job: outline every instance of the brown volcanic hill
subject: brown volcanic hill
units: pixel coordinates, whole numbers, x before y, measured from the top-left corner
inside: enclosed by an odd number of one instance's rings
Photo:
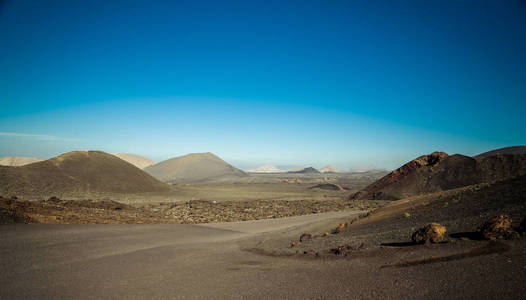
[[[20,167],[0,167],[0,194],[22,196],[30,198],[55,196],[80,198],[85,197],[96,197],[100,195],[149,193],[162,193],[172,191],[172,187],[161,182],[132,165],[110,154],[99,151],[73,151],[45,161],[35,163]]]
[[[141,169],[143,169],[147,167],[155,164],[156,162],[152,160],[135,154],[123,153],[111,153],[115,156]]]
[[[28,157],[8,156],[6,157],[1,157],[0,160],[0,165],[5,166],[22,166],[33,163],[41,161],[45,160],[44,159]]]
[[[166,182],[195,182],[219,179],[243,177],[248,176],[246,173],[230,165],[217,156],[209,152],[207,153],[195,153],[170,159],[164,161],[143,169],[148,173],[159,180]]]
[[[526,155],[497,155],[479,159],[457,154],[450,156],[442,152],[435,152],[429,155],[425,155],[411,161],[380,179],[363,190],[351,196],[352,199],[377,199],[394,200],[417,195],[447,190],[480,183],[491,182],[521,175],[526,173]]]
[[[501,148],[483,153],[473,157],[479,159],[484,158],[500,154],[516,155],[519,154],[526,154],[526,146],[510,146],[512,147],[507,147]]]

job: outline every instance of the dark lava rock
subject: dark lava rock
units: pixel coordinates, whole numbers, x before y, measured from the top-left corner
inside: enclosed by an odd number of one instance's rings
[[[518,233],[512,229],[512,219],[507,215],[500,215],[486,222],[480,226],[477,230],[483,239],[488,239],[492,240],[499,239],[510,239],[518,237]]]
[[[62,201],[58,198],[59,197],[53,196],[51,197],[46,201],[48,201],[54,203],[58,203]]]
[[[417,230],[412,236],[412,240],[414,243],[421,244],[430,242],[435,243],[440,242],[444,240],[444,235],[446,231],[446,227],[440,224],[436,223],[428,223],[423,227]]]

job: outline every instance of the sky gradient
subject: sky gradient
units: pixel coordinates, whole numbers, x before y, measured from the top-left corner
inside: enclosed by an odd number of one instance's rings
[[[352,166],[373,164],[379,167],[394,168],[417,156],[437,150],[472,155],[499,147],[526,144],[526,1],[157,1],[7,1],[0,3],[0,156],[14,155],[49,158],[68,151],[82,149],[135,153],[159,160],[194,152],[213,152],[238,167],[249,168],[264,164],[320,167],[331,163],[344,170]]]

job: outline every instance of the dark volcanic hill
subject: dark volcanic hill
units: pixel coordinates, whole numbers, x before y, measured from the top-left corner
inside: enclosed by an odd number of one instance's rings
[[[163,193],[172,191],[172,187],[159,181],[136,167],[110,154],[99,151],[73,151],[51,159],[19,167],[0,167],[0,194],[23,196],[31,198],[53,196],[78,198],[83,197],[96,197],[98,195],[153,193]]]
[[[144,170],[155,178],[164,182],[195,182],[222,179],[243,177],[248,176],[246,173],[230,165],[217,156],[209,152],[207,153],[195,153],[170,159],[145,168]]]
[[[515,177],[526,173],[526,155],[506,155],[500,154],[478,159],[457,154],[450,156],[443,152],[434,152],[411,161],[380,179],[359,192],[351,196],[352,199],[375,199],[394,200],[416,195],[442,191],[475,184],[495,181]]]
[[[512,147],[507,147],[494,150],[483,153],[473,157],[479,159],[484,158],[500,154],[514,155],[521,154],[526,154],[526,146],[510,146]]]
[[[312,167],[308,167],[303,169],[298,170],[294,170],[287,172],[289,173],[306,174],[318,174],[321,172],[316,169]]]

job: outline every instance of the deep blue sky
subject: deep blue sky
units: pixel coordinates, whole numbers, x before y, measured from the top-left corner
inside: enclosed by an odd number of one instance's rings
[[[0,3],[0,156],[17,155],[47,158],[75,149],[99,149],[104,151],[136,153],[158,160],[193,152],[212,151],[235,165],[245,168],[261,164],[322,166],[329,163],[345,168],[355,165],[375,164],[380,167],[394,168],[416,156],[437,150],[470,155],[499,147],[526,143],[526,1],[263,1],[41,1],[7,0]]]

